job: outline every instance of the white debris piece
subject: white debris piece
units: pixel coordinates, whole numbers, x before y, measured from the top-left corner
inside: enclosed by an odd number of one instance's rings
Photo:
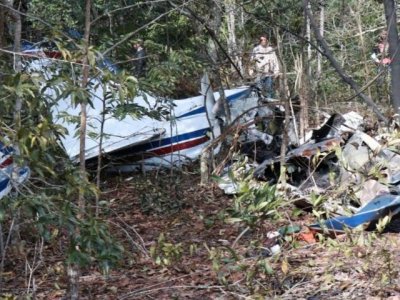
[[[362,116],[357,113],[353,111],[350,112],[342,115],[345,120],[345,123],[341,126],[340,131],[344,131],[345,132],[350,130],[348,129],[358,130],[361,125],[363,124],[364,120]]]

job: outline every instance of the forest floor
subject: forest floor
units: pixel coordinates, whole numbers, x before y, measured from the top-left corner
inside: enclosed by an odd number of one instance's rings
[[[83,269],[79,279],[81,299],[315,299],[400,299],[399,258],[400,235],[396,234],[383,234],[361,231],[333,238],[311,239],[305,226],[316,221],[311,213],[301,213],[283,199],[279,213],[258,223],[247,230],[244,223],[238,222],[233,224],[226,221],[234,204],[234,198],[226,195],[215,185],[201,186],[199,177],[195,172],[180,174],[158,173],[110,178],[105,185],[102,198],[107,204],[101,216],[109,225],[115,239],[125,247],[124,260],[105,277],[97,268]],[[44,247],[36,268],[33,259],[29,261],[15,251],[13,262],[6,266],[3,275],[4,288],[10,296],[1,299],[14,299],[11,295],[21,295],[27,292],[28,283],[36,287],[35,299],[63,299],[67,287],[61,241]],[[279,241],[280,252],[272,255],[268,251],[275,243],[268,233],[274,232],[284,225],[301,225],[303,232],[287,236]]]

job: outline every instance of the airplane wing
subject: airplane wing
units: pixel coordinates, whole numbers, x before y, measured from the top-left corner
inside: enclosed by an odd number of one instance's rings
[[[131,147],[143,144],[153,140],[161,138],[165,134],[166,130],[165,128],[151,128],[149,129],[140,131],[133,134],[129,136],[123,137],[119,137],[105,141],[102,147],[102,151],[105,153],[109,153],[116,150],[121,150],[125,148]],[[95,146],[86,150],[86,159],[90,159],[98,156],[99,152],[99,146]]]

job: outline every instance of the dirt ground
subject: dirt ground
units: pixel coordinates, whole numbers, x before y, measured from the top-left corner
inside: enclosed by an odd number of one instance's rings
[[[267,219],[255,227],[247,230],[245,225],[240,223],[230,224],[225,221],[233,204],[233,197],[224,195],[214,184],[200,187],[198,175],[193,172],[184,174],[170,173],[157,173],[109,178],[105,184],[102,199],[106,203],[101,216],[109,225],[115,239],[123,245],[125,250],[123,261],[105,277],[96,267],[82,270],[79,278],[81,299],[314,299],[400,299],[399,265],[399,235],[369,233],[361,231],[331,239],[320,236],[318,240],[308,239],[306,224],[316,221],[311,213],[300,213],[289,204],[280,210],[279,218]],[[16,299],[19,294],[33,293],[35,299],[63,299],[67,286],[63,256],[63,239],[51,244],[44,244],[41,252],[37,251],[27,242],[24,249],[12,249],[13,259],[6,266],[3,274],[4,290],[8,292],[0,299]],[[280,252],[272,256],[268,250],[277,242],[268,235],[284,225],[300,225],[303,232],[288,236],[278,241]],[[35,258],[32,253],[42,253]],[[28,260],[26,253],[30,253]]]

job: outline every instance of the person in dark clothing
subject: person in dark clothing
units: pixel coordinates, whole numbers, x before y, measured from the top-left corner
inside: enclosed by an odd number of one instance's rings
[[[133,46],[135,50],[134,61],[134,73],[136,77],[145,77],[146,73],[146,53],[143,44],[143,40],[139,40],[135,42]]]

